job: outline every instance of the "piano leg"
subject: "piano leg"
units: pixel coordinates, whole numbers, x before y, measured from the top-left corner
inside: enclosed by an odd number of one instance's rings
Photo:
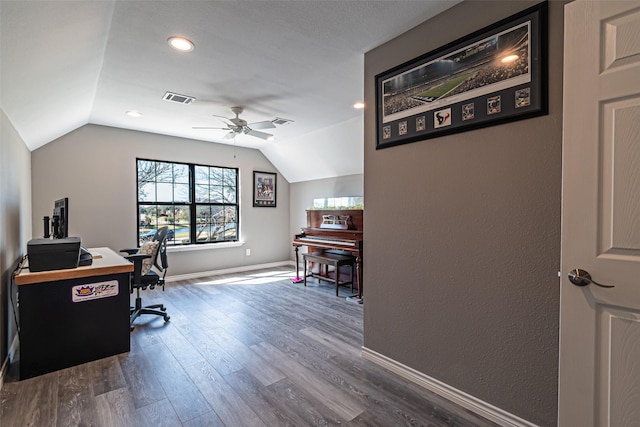
[[[297,246],[295,246],[295,254],[296,272],[296,278],[297,280],[300,276],[299,275],[299,247]]]

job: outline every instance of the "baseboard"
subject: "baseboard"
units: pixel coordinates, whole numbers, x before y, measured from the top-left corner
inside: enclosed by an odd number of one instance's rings
[[[4,360],[0,369],[0,391],[2,390],[5,376],[8,370],[9,364],[14,360],[18,347],[18,336],[19,335],[15,334],[8,352],[6,359]]]
[[[243,272],[261,269],[279,267],[284,266],[295,265],[294,261],[288,260],[286,261],[282,261],[270,263],[243,266],[224,269],[177,275],[168,275],[166,278],[166,282],[172,282],[200,278],[202,277]]]
[[[459,405],[477,414],[502,426],[525,427],[536,427],[536,425],[470,395],[416,370],[365,347],[362,347],[362,357],[416,384],[437,394],[442,397]]]

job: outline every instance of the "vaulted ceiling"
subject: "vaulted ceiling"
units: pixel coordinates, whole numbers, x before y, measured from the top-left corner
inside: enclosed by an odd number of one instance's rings
[[[363,98],[363,53],[391,39],[460,1],[369,1],[353,0],[331,1],[243,1],[112,1],[0,1],[0,106],[31,151],[89,123],[260,149],[290,183],[363,172],[363,114],[352,106]],[[233,118],[232,105],[245,108],[240,117],[250,123],[283,118],[294,121],[287,125],[259,131],[274,134],[274,142],[244,134],[225,140],[228,130],[194,129],[192,127],[226,127],[230,122],[216,116]],[[166,41],[173,35],[183,36],[195,43],[195,50],[186,53],[173,50]],[[162,99],[167,91],[196,98],[191,104],[179,104]],[[125,114],[133,109],[143,114],[135,119]]]

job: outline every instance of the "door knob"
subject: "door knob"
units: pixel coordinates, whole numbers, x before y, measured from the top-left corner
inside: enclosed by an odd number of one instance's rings
[[[570,271],[568,277],[571,283],[577,286],[584,286],[588,285],[592,283],[600,287],[607,288],[613,288],[615,285],[607,285],[601,284],[592,279],[591,275],[587,271],[578,268]]]

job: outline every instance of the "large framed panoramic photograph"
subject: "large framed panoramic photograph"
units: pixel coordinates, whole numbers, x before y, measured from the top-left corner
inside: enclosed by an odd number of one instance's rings
[[[276,182],[277,174],[275,173],[253,171],[253,207],[276,207]]]
[[[547,114],[548,97],[547,78],[547,3],[544,2],[505,19],[376,76],[376,111],[377,129],[376,148],[379,149],[527,118]]]

